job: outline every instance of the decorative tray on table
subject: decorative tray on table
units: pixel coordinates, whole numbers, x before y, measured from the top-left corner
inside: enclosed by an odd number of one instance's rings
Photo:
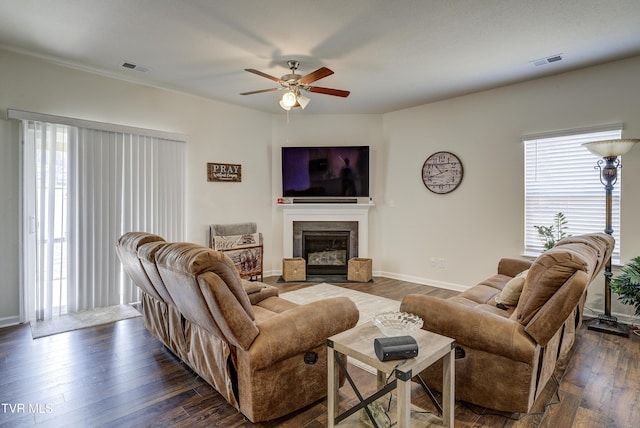
[[[416,315],[404,312],[385,312],[374,316],[373,322],[382,332],[386,337],[401,336],[405,336],[409,335],[423,326],[423,320]]]

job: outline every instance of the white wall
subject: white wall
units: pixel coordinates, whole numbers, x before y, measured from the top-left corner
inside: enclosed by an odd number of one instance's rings
[[[504,256],[519,256],[523,249],[523,134],[577,128],[619,122],[624,122],[623,137],[640,138],[640,57],[439,102],[384,115],[384,134],[387,156],[386,192],[378,202],[381,215],[384,275],[460,289],[474,284],[495,272],[497,260]],[[640,147],[636,147],[623,158],[622,184],[621,246],[622,260],[626,261],[640,254],[640,229],[637,220],[640,209]],[[464,178],[460,188],[446,195],[434,195],[423,186],[420,174],[423,162],[432,152],[446,150],[459,154],[464,166]],[[591,287],[588,306],[602,310],[602,284],[600,280]],[[446,259],[446,268],[431,267],[431,257]],[[621,307],[614,294],[613,310],[633,313],[629,307]],[[594,169],[593,180],[598,180],[598,173]]]
[[[130,83],[51,64],[24,56],[0,50],[0,169],[0,189],[2,200],[0,211],[0,292],[0,326],[16,322],[19,312],[18,232],[19,226],[19,174],[18,121],[6,121],[6,109],[11,108],[185,134],[190,138],[187,144],[187,161],[186,240],[205,244],[207,224],[243,221],[256,221],[267,239],[271,240],[271,219],[272,195],[270,178],[271,174],[271,115],[197,97]],[[210,183],[206,181],[206,162],[236,163],[242,165],[242,183]],[[270,255],[266,253],[267,263],[271,264]]]

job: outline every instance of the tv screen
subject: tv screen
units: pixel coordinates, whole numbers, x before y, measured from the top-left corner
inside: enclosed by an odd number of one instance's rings
[[[303,197],[369,197],[369,146],[333,146],[331,147],[282,147],[282,174],[283,196],[288,197],[294,196]]]

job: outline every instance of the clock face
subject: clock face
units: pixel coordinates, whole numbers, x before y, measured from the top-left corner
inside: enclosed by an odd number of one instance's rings
[[[459,158],[450,152],[442,151],[430,155],[424,163],[422,170],[422,176],[423,182],[428,189],[433,192],[439,194],[445,194],[451,192],[457,188],[461,182],[463,177],[463,167]]]

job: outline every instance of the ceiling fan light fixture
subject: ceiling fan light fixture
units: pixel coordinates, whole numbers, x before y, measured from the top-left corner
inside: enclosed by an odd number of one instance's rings
[[[254,69],[244,69],[246,71],[268,79],[278,83],[281,87],[245,92],[239,95],[248,95],[283,90],[286,90],[279,101],[280,107],[287,111],[300,106],[303,110],[311,100],[301,94],[301,90],[328,95],[343,97],[349,96],[350,92],[342,90],[315,86],[311,86],[312,83],[331,75],[335,73],[327,67],[322,67],[314,71],[303,76],[296,74],[296,71],[299,65],[298,61],[291,60],[287,62],[291,73],[278,78]]]
[[[292,91],[287,91],[283,96],[281,101],[281,105],[284,105],[290,108],[294,106],[297,102],[297,98],[296,94]]]
[[[281,107],[282,108],[287,111],[291,110],[291,106],[286,105],[283,100],[280,100],[279,104]]]
[[[300,94],[297,99],[298,103],[303,110],[308,104],[311,101],[310,98],[303,96],[305,95]]]

